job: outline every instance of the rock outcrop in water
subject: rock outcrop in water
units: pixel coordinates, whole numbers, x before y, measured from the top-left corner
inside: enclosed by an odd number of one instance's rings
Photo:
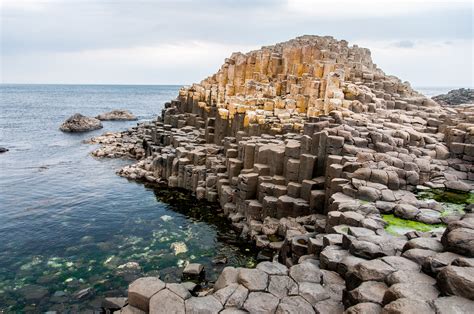
[[[115,120],[122,121],[133,120],[137,120],[137,117],[127,110],[123,110],[117,109],[106,113],[100,114],[96,117],[96,119],[103,120],[108,121],[106,120],[115,121]]]
[[[473,189],[474,171],[474,105],[446,108],[414,91],[409,84],[386,74],[373,63],[369,51],[329,37],[303,36],[292,40],[245,54],[235,52],[224,64],[218,72],[199,83],[180,90],[178,98],[165,105],[161,117],[120,134],[108,134],[92,140],[103,145],[94,155],[112,157],[136,157],[139,161],[120,170],[119,174],[126,177],[164,183],[191,191],[197,198],[219,203],[235,229],[259,247],[275,250],[279,263],[261,264],[254,270],[229,268],[222,273],[210,294],[205,296],[190,296],[179,287],[179,293],[159,283],[154,291],[130,292],[142,296],[139,302],[129,300],[129,309],[173,308],[178,312],[208,311],[284,313],[299,310],[305,313],[352,313],[373,312],[400,313],[409,309],[429,313],[447,313],[454,307],[462,314],[474,306],[474,264],[469,246],[473,238],[474,216],[467,207],[462,210],[446,210],[436,201],[417,198],[417,191],[429,189],[456,190],[464,193]],[[388,233],[390,221],[401,221],[413,226],[423,226],[424,232],[414,230],[400,234]]]
[[[474,104],[474,89],[467,88],[460,88],[462,89],[457,89],[449,91],[447,94],[444,94],[432,97],[432,99],[442,105],[453,105],[470,104]]]
[[[91,117],[87,117],[80,114],[81,113],[76,113],[70,117],[60,126],[60,130],[64,132],[83,132],[90,131],[103,128],[103,126],[100,120]]]

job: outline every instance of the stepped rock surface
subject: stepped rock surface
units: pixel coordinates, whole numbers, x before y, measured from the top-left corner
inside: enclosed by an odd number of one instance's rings
[[[142,289],[139,282],[131,285],[129,291],[132,298],[122,312],[141,311],[159,312],[158,303],[175,312],[218,313],[370,313],[388,313],[419,309],[420,313],[448,313],[453,303],[458,314],[474,309],[474,258],[472,250],[474,223],[471,204],[461,210],[445,211],[439,202],[418,197],[417,192],[433,189],[447,190],[469,196],[474,179],[474,105],[445,107],[413,90],[408,83],[386,74],[372,62],[370,51],[330,37],[303,36],[292,40],[246,53],[233,53],[215,74],[192,86],[182,88],[176,100],[166,103],[160,117],[121,133],[109,133],[91,140],[103,145],[92,154],[98,157],[134,157],[138,162],[118,171],[119,175],[132,179],[162,183],[171,188],[186,188],[199,199],[218,203],[237,231],[260,248],[275,251],[275,260],[260,263],[255,270],[226,267],[212,291],[178,295],[161,283],[154,294],[150,291],[135,303]],[[428,231],[388,232],[386,216],[426,227]]]

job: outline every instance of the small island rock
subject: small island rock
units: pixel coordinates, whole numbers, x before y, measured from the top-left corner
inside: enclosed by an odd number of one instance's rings
[[[91,117],[87,117],[77,113],[70,117],[60,126],[60,130],[64,132],[83,132],[90,131],[103,128],[102,123],[97,119]]]
[[[137,117],[127,110],[115,110],[101,114],[99,114],[96,118],[100,120],[124,120],[122,121],[131,120],[137,120]]]

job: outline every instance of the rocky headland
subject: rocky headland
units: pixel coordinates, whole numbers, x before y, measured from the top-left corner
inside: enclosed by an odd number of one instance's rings
[[[467,104],[474,104],[474,89],[466,88],[462,88],[458,89],[452,90],[445,94],[432,97],[435,101],[442,105],[447,105],[449,106]]]
[[[128,313],[387,313],[470,313],[474,307],[474,216],[472,212],[474,172],[474,105],[445,107],[413,90],[408,83],[386,74],[373,63],[369,50],[329,37],[304,36],[247,53],[233,53],[217,72],[199,83],[181,89],[177,98],[166,104],[160,117],[121,133],[108,133],[90,140],[102,146],[92,153],[96,157],[135,158],[137,162],[118,171],[119,175],[132,179],[163,183],[172,188],[186,189],[197,198],[219,203],[234,228],[258,247],[273,250],[276,259],[260,263],[255,269],[226,267],[211,290],[198,291],[190,284],[165,283],[156,277],[140,278],[129,286],[127,299],[106,299],[104,307]],[[446,208],[442,202],[451,198],[460,206]]]

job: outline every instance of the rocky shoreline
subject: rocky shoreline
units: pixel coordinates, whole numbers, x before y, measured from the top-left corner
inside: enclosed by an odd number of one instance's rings
[[[128,291],[128,301],[119,307],[107,307],[126,313],[343,313],[469,313],[474,306],[474,216],[472,212],[474,172],[474,105],[443,106],[413,90],[408,83],[387,75],[372,62],[369,50],[327,37],[304,36],[245,54],[234,53],[218,72],[199,83],[180,90],[178,98],[166,104],[160,117],[121,133],[108,133],[90,140],[102,146],[91,154],[96,157],[137,159],[136,163],[119,170],[118,174],[129,179],[163,183],[169,187],[186,189],[198,198],[218,203],[242,237],[254,242],[257,247],[274,250],[278,255],[275,261],[263,262],[254,269],[226,267],[211,291],[192,292],[183,284],[164,283],[157,277],[142,278],[131,284]],[[420,193],[433,190],[461,195],[463,207],[449,210],[436,200],[420,198]],[[408,227],[406,232],[388,232],[395,219]]]

